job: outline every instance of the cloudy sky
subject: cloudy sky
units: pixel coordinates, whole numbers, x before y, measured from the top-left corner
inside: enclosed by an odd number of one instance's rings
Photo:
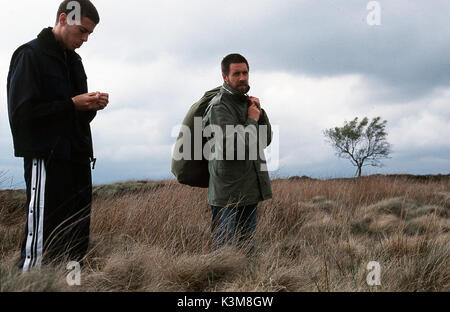
[[[363,174],[383,173],[450,174],[450,27],[448,23],[450,2],[445,0],[426,1],[412,0],[380,1],[380,25],[369,25],[367,16],[376,13],[365,0],[315,0],[293,1],[235,0],[145,1],[93,0],[100,14],[101,22],[87,43],[77,51],[83,57],[90,91],[110,92],[110,106],[98,114],[92,125],[97,166],[93,173],[93,182],[97,184],[134,179],[171,179],[170,164],[175,131],[189,108],[204,92],[221,84],[220,61],[227,54],[237,52],[246,56],[250,64],[251,95],[258,97],[278,132],[277,149],[278,169],[272,172],[272,176],[306,175],[317,178],[350,177],[356,171],[348,160],[338,159],[324,139],[322,131],[358,117],[381,117],[387,120],[388,141],[392,144],[391,159],[385,160],[382,168],[364,167]],[[0,51],[0,108],[0,171],[6,172],[0,187],[24,187],[22,159],[14,158],[11,136],[7,117],[6,80],[11,55],[18,46],[36,37],[42,28],[53,25],[59,1],[16,0],[3,7],[0,13],[0,23],[3,30]]]

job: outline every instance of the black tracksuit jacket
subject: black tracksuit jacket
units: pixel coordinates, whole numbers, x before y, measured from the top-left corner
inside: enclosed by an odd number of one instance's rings
[[[56,40],[51,27],[41,31],[37,38],[21,46],[14,52],[10,66],[7,83],[8,111],[16,157],[35,158],[53,158],[61,160],[93,159],[93,153],[90,123],[95,116],[96,112],[81,112],[75,110],[72,97],[88,92],[87,79],[80,56],[73,51],[64,50]]]

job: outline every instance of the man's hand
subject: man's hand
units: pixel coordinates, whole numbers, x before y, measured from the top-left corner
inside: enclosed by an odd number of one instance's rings
[[[109,94],[107,93],[100,93],[99,91],[99,97],[98,104],[100,105],[100,109],[103,109],[108,105],[109,101]]]
[[[259,119],[261,114],[261,109],[259,99],[255,97],[251,97],[251,95],[248,100],[249,104],[248,111],[248,118],[254,119],[254,120],[258,122]]]
[[[94,92],[90,92],[92,93],[87,93],[79,95],[71,99],[75,105],[75,109],[79,111],[96,111],[104,109],[108,105],[109,101],[109,95],[106,93]]]
[[[259,98],[253,97],[254,96],[249,96],[248,101],[249,101],[249,105],[253,105],[252,104],[256,105],[258,109],[261,109],[261,107],[260,103]]]

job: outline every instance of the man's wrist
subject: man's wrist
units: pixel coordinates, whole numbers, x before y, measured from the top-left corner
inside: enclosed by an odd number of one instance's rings
[[[248,117],[247,122],[249,124],[255,124],[255,125],[259,122],[257,120],[250,117]]]

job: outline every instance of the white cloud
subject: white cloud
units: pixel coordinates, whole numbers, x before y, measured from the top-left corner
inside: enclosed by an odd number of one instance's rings
[[[160,151],[159,146],[163,143],[161,139],[163,135],[161,126],[165,118],[162,116],[146,110],[123,108],[125,109],[116,109],[110,112],[100,112],[92,125],[92,130],[94,134],[95,145],[97,146],[96,151],[97,156],[105,158],[110,158],[115,161],[128,160],[139,160],[157,156]]]

